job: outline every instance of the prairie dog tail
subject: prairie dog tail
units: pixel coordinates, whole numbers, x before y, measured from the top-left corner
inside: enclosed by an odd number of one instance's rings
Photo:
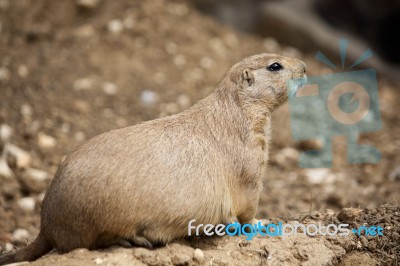
[[[52,250],[53,247],[48,242],[45,238],[41,232],[36,239],[31,244],[14,252],[9,252],[11,253],[1,255],[0,258],[0,265],[4,265],[6,264],[24,261],[32,261],[38,258]]]

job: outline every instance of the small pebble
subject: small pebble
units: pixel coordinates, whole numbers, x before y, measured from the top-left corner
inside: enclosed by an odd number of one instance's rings
[[[41,132],[38,136],[38,144],[41,148],[45,149],[49,149],[55,147],[57,144],[57,142],[55,138],[51,136],[47,135],[46,134]]]
[[[0,157],[0,178],[1,176],[5,178],[10,178],[14,177],[14,173],[13,172],[8,165],[8,163],[6,161],[5,156],[1,156],[3,157]]]
[[[155,104],[158,100],[159,99],[159,95],[156,92],[148,90],[143,90],[141,94],[141,102],[146,105],[151,105]]]
[[[87,38],[91,37],[95,34],[95,30],[93,26],[91,25],[85,25],[78,27],[75,31],[75,35],[78,37]]]
[[[20,113],[26,118],[28,118],[33,115],[33,110],[31,106],[27,104],[23,104],[20,109]]]
[[[10,252],[10,251],[14,250],[14,245],[13,245],[10,243],[6,243],[5,246],[5,250],[6,252]]]
[[[196,248],[194,252],[194,259],[199,263],[204,263],[205,259],[204,252],[200,249]]]
[[[118,89],[116,85],[116,84],[109,82],[107,82],[103,84],[103,90],[105,94],[110,95],[115,95],[117,93]]]
[[[14,231],[12,235],[11,240],[14,243],[26,243],[30,236],[29,232],[25,229],[23,229],[19,228]]]
[[[21,180],[23,184],[30,192],[39,193],[43,191],[47,188],[49,183],[51,179],[51,177],[47,172],[37,169],[32,168],[28,168],[21,176]]]
[[[34,198],[30,197],[26,197],[19,199],[17,203],[22,210],[30,212],[35,210],[36,205],[35,202]]]
[[[92,89],[93,85],[93,83],[91,79],[89,78],[83,78],[75,81],[73,85],[74,90],[80,91],[81,90],[87,90]]]
[[[104,261],[104,260],[100,258],[96,258],[94,261],[96,265],[102,264]]]
[[[39,202],[43,202],[46,192],[43,192],[38,195],[38,200]]]
[[[26,78],[28,76],[29,72],[28,68],[24,65],[20,65],[18,68],[18,75],[22,78]]]
[[[0,141],[4,143],[5,143],[9,142],[13,134],[13,130],[9,125],[5,124],[1,124],[0,127]]]
[[[331,179],[332,174],[329,169],[325,168],[317,168],[315,169],[309,169],[305,170],[305,174],[307,178],[309,183],[314,184],[316,184],[327,183],[329,179],[330,182],[332,178]]]
[[[77,5],[85,8],[92,9],[96,7],[97,7],[97,6],[99,2],[99,0],[77,0],[76,3]]]
[[[29,153],[12,144],[6,144],[4,148],[5,150],[5,154],[13,160],[18,168],[25,168],[31,165],[32,159]]]
[[[118,19],[113,19],[115,20],[112,20],[108,23],[107,28],[110,32],[115,33],[119,33],[124,29],[124,25],[122,21]]]

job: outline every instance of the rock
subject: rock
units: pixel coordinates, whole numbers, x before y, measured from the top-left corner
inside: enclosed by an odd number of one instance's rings
[[[32,159],[29,153],[12,144],[6,144],[4,148],[7,159],[9,158],[13,161],[14,161],[17,168],[25,168],[31,165]]]
[[[77,28],[74,33],[77,37],[86,38],[92,37],[95,34],[95,30],[93,26],[91,25],[84,25]]]
[[[30,236],[29,232],[25,229],[23,229],[19,228],[14,231],[11,238],[12,243],[20,243],[18,244],[26,243]]]
[[[23,104],[20,109],[20,112],[24,118],[30,118],[32,116],[33,112],[33,110],[31,106],[27,104]]]
[[[30,197],[26,197],[19,199],[17,202],[20,208],[25,211],[30,212],[34,211],[36,206],[36,204],[34,198]]]
[[[49,149],[55,147],[57,143],[56,139],[54,137],[47,135],[46,134],[41,132],[38,136],[38,144],[41,148],[45,149]]]
[[[107,28],[110,32],[115,33],[119,33],[124,29],[124,25],[122,21],[118,19],[113,19],[115,20],[112,20],[108,23]]]
[[[196,248],[194,252],[194,259],[199,263],[203,263],[205,262],[205,258],[204,253],[201,249]]]
[[[18,68],[18,74],[21,78],[25,78],[27,77],[29,73],[29,69],[24,65],[20,65]]]
[[[309,169],[305,170],[305,174],[307,178],[309,183],[314,184],[328,183],[332,183],[337,179],[335,175],[329,170],[331,169],[323,168],[318,168],[314,169]]]
[[[93,81],[89,78],[83,78],[75,81],[73,85],[74,90],[80,91],[81,90],[89,90],[93,88]]]
[[[10,243],[6,243],[5,246],[5,250],[6,252],[10,252],[10,251],[14,250],[14,245],[13,245]]]
[[[9,178],[15,177],[13,172],[8,165],[7,161],[6,160],[5,156],[1,156],[0,159],[0,177]]]
[[[150,90],[143,90],[141,94],[141,102],[146,105],[151,105],[155,104],[158,100],[159,99],[159,95],[155,92]]]
[[[107,82],[103,84],[103,90],[105,94],[110,95],[115,95],[117,93],[118,89],[118,88],[115,84],[110,82]]]
[[[98,6],[99,0],[78,0],[76,1],[76,5],[77,5],[84,8],[91,9],[96,8]]]
[[[193,258],[187,254],[181,253],[177,253],[179,254],[175,254],[172,258],[172,263],[175,265],[187,265],[190,261]]]
[[[105,261],[104,260],[100,258],[96,258],[95,260],[94,258],[94,263],[97,265],[101,264]]]
[[[22,183],[28,191],[35,193],[39,193],[45,191],[48,186],[50,182],[51,178],[51,177],[47,172],[37,169],[32,168],[28,168],[22,175],[21,179]]]
[[[9,142],[13,134],[13,130],[9,125],[5,124],[1,124],[0,127],[0,142],[5,143]]]
[[[41,204],[42,203],[46,194],[46,192],[43,192],[39,194],[38,196],[38,200]]]

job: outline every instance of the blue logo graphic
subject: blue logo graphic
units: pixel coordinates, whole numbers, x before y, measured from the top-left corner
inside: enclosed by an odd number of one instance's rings
[[[358,143],[360,133],[377,131],[381,129],[381,121],[376,73],[374,69],[348,71],[372,56],[372,52],[368,49],[358,60],[350,66],[346,72],[342,72],[309,78],[288,80],[289,104],[292,134],[295,140],[299,141],[306,140],[319,140],[322,144],[321,150],[312,150],[303,152],[299,158],[299,166],[305,168],[332,167],[332,137],[343,135],[347,137],[347,160],[351,163],[377,163],[380,159],[380,152],[374,147]],[[342,69],[345,70],[347,40],[339,40]],[[318,51],[315,58],[334,69],[338,69],[326,56]]]

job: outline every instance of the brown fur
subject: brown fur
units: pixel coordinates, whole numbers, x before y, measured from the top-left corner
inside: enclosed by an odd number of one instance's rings
[[[197,224],[213,224],[226,223],[236,218],[242,223],[254,222],[261,185],[261,177],[267,163],[269,139],[268,129],[272,112],[287,100],[286,79],[300,77],[305,74],[305,64],[300,61],[271,54],[260,54],[245,59],[232,67],[226,74],[214,92],[184,112],[172,116],[145,122],[141,124],[108,132],[95,137],[75,150],[60,166],[44,199],[42,210],[41,232],[37,240],[26,248],[0,258],[1,263],[35,259],[55,247],[60,252],[67,252],[77,248],[97,249],[117,243],[127,244],[126,240],[136,244],[150,247],[154,244],[164,244],[186,236],[188,222],[195,218]],[[278,61],[285,69],[275,72],[267,71],[266,66]]]

